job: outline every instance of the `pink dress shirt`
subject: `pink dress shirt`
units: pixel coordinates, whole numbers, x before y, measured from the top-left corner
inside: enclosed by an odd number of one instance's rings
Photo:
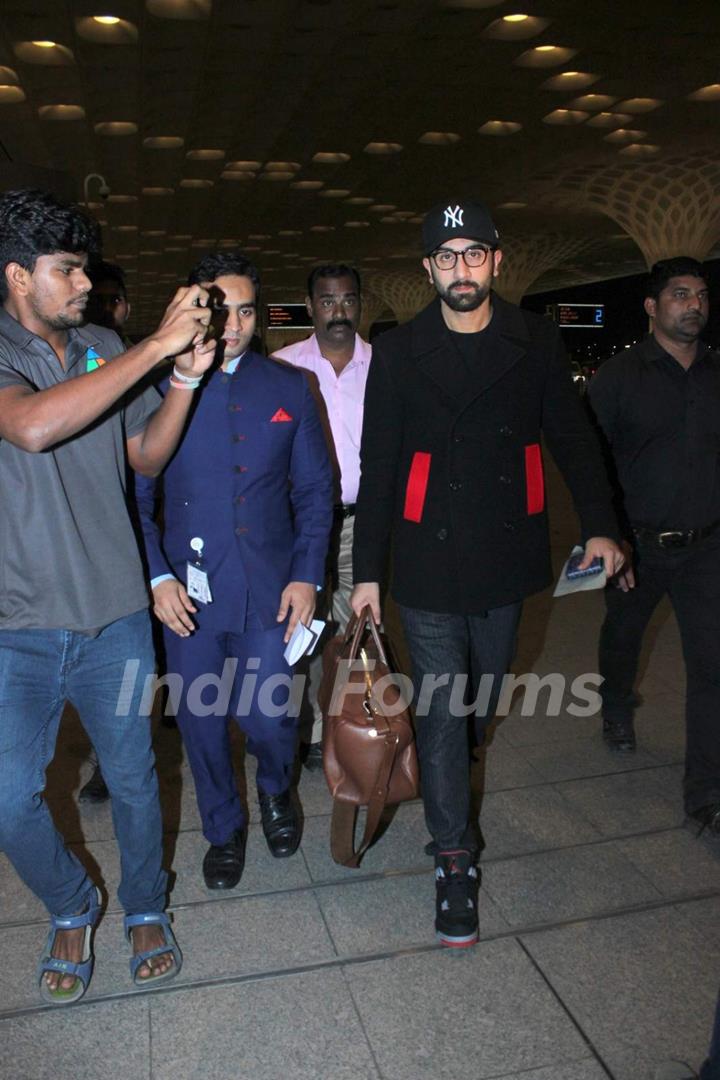
[[[330,362],[322,355],[315,333],[310,338],[292,344],[276,351],[271,355],[315,374],[327,411],[340,477],[343,504],[354,504],[357,498],[360,474],[360,447],[365,389],[371,356],[371,346],[356,334],[353,356],[338,377]]]

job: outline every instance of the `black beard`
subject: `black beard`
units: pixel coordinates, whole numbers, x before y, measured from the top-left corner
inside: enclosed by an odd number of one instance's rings
[[[457,312],[465,312],[477,310],[485,301],[489,295],[490,285],[479,285],[473,281],[454,282],[443,291],[438,289],[439,294],[448,307]],[[457,294],[453,293],[453,287],[460,284],[470,286],[475,290],[471,293]]]

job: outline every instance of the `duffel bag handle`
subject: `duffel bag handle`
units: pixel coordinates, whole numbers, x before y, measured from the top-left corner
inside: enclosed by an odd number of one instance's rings
[[[385,666],[389,667],[387,656],[369,605],[365,605],[358,617],[354,612],[347,625],[343,643],[344,647],[351,642],[348,660],[352,662],[358,658],[361,638],[367,627],[369,629],[377,650],[379,659]]]

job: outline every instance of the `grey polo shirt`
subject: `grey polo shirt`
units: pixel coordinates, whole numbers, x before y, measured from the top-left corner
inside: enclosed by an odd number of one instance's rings
[[[65,442],[39,453],[29,453],[0,438],[0,629],[63,629],[93,633],[114,621],[148,606],[148,595],[136,541],[126,505],[126,439],[141,432],[162,400],[152,387],[118,402],[101,418]],[[40,391],[77,377],[91,378],[98,359],[108,362],[125,349],[116,333],[93,325],[70,330],[64,369],[51,346],[28,330],[0,307],[0,389],[19,384]]]

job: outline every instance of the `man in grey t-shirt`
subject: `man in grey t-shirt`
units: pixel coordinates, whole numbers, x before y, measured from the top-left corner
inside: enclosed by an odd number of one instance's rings
[[[125,352],[116,334],[91,325],[81,328],[90,282],[85,273],[86,259],[98,249],[97,225],[78,208],[64,205],[42,191],[22,190],[0,195],[0,622],[0,845],[25,883],[43,901],[51,916],[51,929],[39,968],[41,996],[51,1004],[66,1004],[83,996],[92,974],[92,930],[99,914],[98,894],[78,860],[66,849],[41,796],[65,700],[74,702],[97,752],[111,795],[122,870],[119,898],[126,913],[125,928],[134,948],[130,974],[143,985],[178,973],[181,960],[165,911],[166,876],[161,865],[161,821],[148,718],[137,715],[144,678],[154,665],[143,573],[125,502],[125,464],[146,475],[157,475],[173,453],[182,432],[199,378],[212,361],[213,349],[203,344],[209,316],[204,289],[179,289],[154,335]],[[163,402],[152,388],[139,393],[135,384],[171,355],[176,361],[170,389]],[[128,660],[137,668],[136,689],[128,691],[124,675]]]

